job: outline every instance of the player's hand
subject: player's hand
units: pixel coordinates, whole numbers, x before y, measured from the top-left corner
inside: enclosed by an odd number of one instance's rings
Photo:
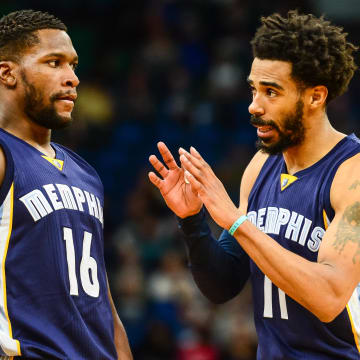
[[[190,183],[186,183],[184,177],[184,170],[177,165],[171,153],[163,142],[158,142],[158,148],[166,167],[154,154],[149,157],[150,162],[156,171],[160,174],[161,178],[151,171],[148,175],[150,180],[160,191],[168,207],[178,216],[182,218],[197,214],[202,208],[202,202],[195,192],[192,189]]]
[[[229,229],[234,222],[238,219],[241,214],[228,195],[222,183],[216,176],[211,168],[196,150],[195,148],[191,147],[190,152],[180,149],[180,160],[183,168],[190,173],[186,176],[193,190],[202,201],[215,222],[224,229]]]

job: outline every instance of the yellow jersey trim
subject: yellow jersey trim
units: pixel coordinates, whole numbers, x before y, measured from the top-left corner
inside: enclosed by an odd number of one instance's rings
[[[325,211],[324,209],[323,212],[323,218],[325,229],[326,231],[329,225],[329,220]]]
[[[42,157],[52,164],[54,166],[59,170],[62,171],[63,169],[64,161],[62,160],[56,159],[43,155],[42,156]]]
[[[354,323],[349,306],[350,305],[346,305],[346,307],[348,314],[351,325],[352,330],[354,337],[355,342],[359,353],[360,353],[360,348],[358,336],[355,328]]]
[[[283,191],[284,190],[298,179],[297,177],[292,175],[282,173],[280,177],[280,181],[281,191]]]

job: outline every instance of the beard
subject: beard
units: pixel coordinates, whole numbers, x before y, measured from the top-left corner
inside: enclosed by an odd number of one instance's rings
[[[43,105],[45,102],[45,97],[43,93],[32,84],[28,81],[24,73],[20,73],[22,78],[25,90],[25,99],[24,97],[25,105],[25,112],[28,117],[35,123],[41,126],[51,130],[64,128],[68,126],[72,123],[72,117],[63,117],[59,115],[56,111],[55,106],[55,102],[59,96],[64,93],[59,93],[51,95],[49,99],[50,101],[49,105]]]
[[[304,104],[302,100],[297,100],[296,107],[294,112],[286,115],[282,121],[282,130],[280,130],[279,126],[272,120],[265,121],[259,117],[251,116],[250,122],[252,125],[269,126],[273,127],[275,131],[277,131],[279,138],[277,142],[272,142],[272,138],[264,139],[259,138],[256,143],[257,149],[270,155],[275,155],[281,153],[287,149],[294,146],[299,145],[304,141],[305,135],[305,128],[302,120],[303,116],[303,110]]]

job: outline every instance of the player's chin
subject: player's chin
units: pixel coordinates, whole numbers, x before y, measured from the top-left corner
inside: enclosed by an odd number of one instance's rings
[[[270,147],[276,145],[279,140],[278,136],[274,136],[275,135],[271,136],[263,137],[258,137],[258,142],[262,144],[262,145],[266,147]]]
[[[73,119],[71,115],[71,113],[67,112],[65,113],[58,113],[57,115],[57,119],[52,124],[52,129],[60,129],[65,128],[71,125],[73,121]]]
[[[272,146],[270,145],[274,143],[274,140],[271,138],[260,138],[259,136],[258,140],[262,145],[267,146]]]
[[[258,139],[256,143],[256,148],[262,152],[270,155],[274,155],[278,154],[283,150],[280,143],[277,141],[271,141],[268,137],[266,140],[259,138]]]

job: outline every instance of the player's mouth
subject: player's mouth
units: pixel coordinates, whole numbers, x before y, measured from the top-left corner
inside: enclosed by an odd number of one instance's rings
[[[254,126],[257,127],[257,136],[260,138],[267,138],[271,137],[275,135],[276,130],[273,126],[269,125],[264,125],[266,126]]]
[[[57,96],[56,99],[57,100],[68,101],[72,101],[70,102],[74,103],[77,97],[77,95],[73,93],[69,94],[66,94]]]
[[[250,121],[250,122],[253,126],[257,128],[257,136],[265,141],[276,135],[276,134],[280,132],[278,127],[276,123],[272,120],[265,120],[260,117],[255,117],[257,116],[252,115]]]
[[[68,104],[74,105],[75,99],[76,101],[77,95],[74,93],[70,93],[72,94],[67,94],[56,96],[56,101],[61,101]]]

